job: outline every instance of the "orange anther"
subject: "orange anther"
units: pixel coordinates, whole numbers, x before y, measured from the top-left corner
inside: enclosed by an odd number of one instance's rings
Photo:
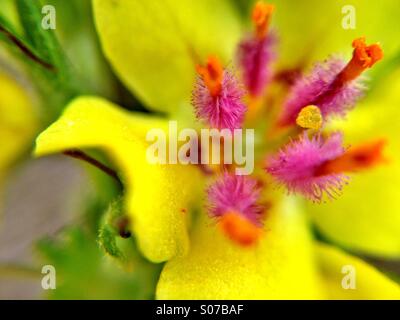
[[[354,49],[352,58],[345,68],[342,71],[339,76],[342,82],[347,82],[353,80],[359,76],[364,70],[373,66],[377,62],[383,58],[383,52],[381,46],[378,44],[374,44],[367,46],[365,41],[365,37],[361,37],[353,41],[352,45]]]
[[[270,21],[271,19],[272,14],[275,8],[274,5],[263,3],[265,2],[259,1],[258,1],[254,7],[252,14],[252,19],[256,29],[256,33],[257,37],[262,38],[263,38],[267,35]]]
[[[218,58],[214,56],[209,56],[206,66],[197,65],[197,70],[198,74],[203,78],[205,84],[209,90],[212,96],[217,96],[220,92],[222,87],[223,73],[223,69],[221,64]]]
[[[377,165],[388,162],[387,160],[383,155],[383,150],[386,144],[386,140],[382,139],[374,141],[365,143],[351,148],[347,151],[341,156],[335,159],[326,162],[318,169],[317,175],[325,175],[339,173],[350,172],[354,172],[362,170],[368,169]]]
[[[229,238],[240,245],[245,246],[250,246],[256,243],[259,239],[262,233],[262,229],[244,217],[240,214],[235,212],[230,212],[222,216],[219,224],[222,229]]]

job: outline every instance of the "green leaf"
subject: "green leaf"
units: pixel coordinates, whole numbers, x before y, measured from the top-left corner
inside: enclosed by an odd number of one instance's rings
[[[51,5],[55,7],[57,14],[57,27],[54,31],[61,45],[74,67],[74,72],[80,77],[80,84],[85,84],[85,88],[92,94],[97,94],[115,101],[118,97],[116,90],[117,86],[115,76],[112,75],[111,69],[102,52],[95,27],[92,13],[91,0],[45,0],[46,5]]]
[[[16,0],[16,2],[21,22],[24,28],[27,39],[31,44],[41,55],[44,59],[61,73],[66,70],[66,61],[58,42],[53,31],[51,30],[45,30],[42,26],[42,20],[44,16],[42,15],[41,10],[42,7],[39,0],[28,1],[20,0]]]
[[[234,57],[234,50],[240,34],[240,22],[235,12],[227,0],[204,0],[200,1],[182,0],[149,1],[135,0],[93,0],[95,20],[105,54],[120,77],[129,89],[133,91],[141,100],[151,108],[158,111],[175,112],[183,105],[189,103],[191,92],[195,77],[195,64],[204,62],[206,57],[211,54],[219,55],[225,63],[231,62]]]
[[[53,265],[56,271],[56,290],[50,290],[46,293],[50,299],[149,299],[153,298],[155,285],[159,274],[159,266],[148,263],[137,254],[137,251],[133,246],[132,253],[135,257],[131,270],[122,269],[107,258],[105,258],[97,244],[95,239],[79,228],[72,228],[64,231],[57,239],[43,239],[38,244],[38,248],[43,258],[42,263]]]
[[[118,247],[116,241],[117,234],[114,228],[107,224],[100,229],[99,234],[99,243],[101,247],[106,253],[115,258],[119,259],[123,259],[123,255],[119,248]]]
[[[28,1],[20,0],[16,0],[16,3],[20,19],[25,32],[25,36],[31,45],[40,55],[42,59],[47,65],[45,69],[42,68],[37,70],[40,76],[44,76],[47,81],[45,84],[39,84],[45,95],[49,94],[59,109],[70,99],[83,90],[77,86],[84,86],[76,80],[78,80],[66,55],[61,47],[53,30],[47,30],[42,27],[42,20],[44,16],[42,13],[42,6],[39,0]]]
[[[21,32],[21,27],[19,21],[18,15],[15,4],[15,0],[2,0],[0,5],[1,11],[0,9],[0,14],[2,17],[7,19],[15,28],[20,34]]]
[[[11,32],[15,34],[17,33],[11,22],[1,13],[0,14],[0,26],[6,30],[6,31]]]
[[[40,56],[40,53],[36,49],[32,47],[26,39],[18,33],[12,24],[4,17],[0,15],[0,40],[4,41],[10,44],[14,47],[18,48],[23,57],[26,58],[26,57],[38,64],[47,69],[52,69],[52,65],[47,62],[44,58]]]
[[[103,218],[103,222],[100,228],[98,239],[100,247],[104,250],[105,253],[116,259],[119,263],[128,264],[131,257],[130,250],[132,249],[129,245],[118,246],[124,242],[132,242],[132,238],[128,235],[127,239],[122,239],[122,233],[125,236],[130,234],[127,229],[129,220],[123,213],[123,204],[122,199],[118,199],[110,204]]]

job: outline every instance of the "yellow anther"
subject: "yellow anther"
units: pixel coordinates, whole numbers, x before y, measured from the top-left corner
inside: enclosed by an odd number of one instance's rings
[[[321,127],[323,122],[323,118],[320,110],[317,106],[313,105],[310,105],[303,108],[302,109],[299,113],[296,120],[297,125],[303,128],[308,129],[319,130]]]

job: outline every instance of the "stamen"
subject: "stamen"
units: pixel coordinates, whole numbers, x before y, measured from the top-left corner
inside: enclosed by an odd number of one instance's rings
[[[230,239],[241,245],[249,245],[255,243],[262,233],[262,223],[261,219],[263,215],[265,208],[258,203],[260,195],[260,187],[256,180],[243,176],[238,176],[224,172],[224,175],[212,185],[207,190],[209,204],[208,209],[210,216],[218,219],[218,224]]]
[[[309,106],[303,108],[298,115],[296,121],[297,125],[298,125],[303,128],[308,129],[319,130],[321,127],[323,122],[323,118],[320,110],[317,106],[313,105],[309,105]]]
[[[222,87],[223,73],[223,69],[219,60],[216,56],[210,56],[206,66],[197,66],[197,71],[203,79],[205,84],[209,90],[211,95],[215,97],[219,95],[221,91]]]
[[[330,198],[336,197],[347,182],[347,177],[341,172],[321,175],[318,170],[321,166],[328,161],[342,156],[345,151],[342,145],[342,135],[339,133],[335,133],[325,138],[320,135],[316,135],[310,138],[305,132],[300,138],[292,142],[268,160],[266,170],[276,179],[279,184],[285,185],[289,193],[298,193],[315,202],[320,202],[325,194]]]
[[[341,156],[335,159],[330,160],[321,165],[321,166],[317,171],[317,175],[324,175],[347,172],[355,172],[368,169],[387,162],[387,160],[383,154],[384,147],[386,146],[387,142],[385,139],[381,139],[374,141],[365,143],[351,148],[347,151]]]
[[[252,19],[255,27],[256,35],[257,37],[261,39],[266,37],[268,30],[272,14],[274,10],[274,5],[264,3],[264,2],[260,1],[259,0],[254,7],[252,14]]]
[[[276,35],[272,33],[267,36],[270,19],[274,8],[273,6],[259,1],[255,6],[253,12],[253,19],[256,29],[255,34],[246,35],[239,43],[237,54],[237,60],[242,72],[243,81],[248,91],[250,100],[257,99],[263,96],[268,83],[272,80],[273,76],[272,64],[276,59],[275,44],[276,46],[277,39]]]
[[[278,126],[282,127],[293,125],[302,108],[309,105],[314,105],[318,106],[325,120],[333,116],[344,117],[349,110],[353,108],[356,102],[363,96],[365,89],[362,79],[358,78],[364,70],[373,66],[375,63],[383,58],[383,53],[379,44],[375,44],[367,46],[365,42],[365,38],[360,38],[353,41],[353,56],[351,60],[347,65],[340,59],[333,57],[322,63],[316,64],[314,68],[309,75],[298,79],[292,89],[288,99],[285,104],[284,109],[278,120]]]
[[[370,68],[377,62],[383,58],[383,53],[382,49],[379,44],[374,44],[367,46],[365,41],[365,37],[361,37],[353,41],[352,45],[354,49],[352,58],[350,61],[338,76],[339,82],[344,83],[351,81],[357,78],[362,72],[368,68]]]
[[[241,127],[243,122],[245,113],[247,109],[242,100],[245,92],[233,72],[228,69],[223,69],[218,59],[214,56],[210,56],[206,67],[201,66],[197,66],[198,75],[192,94],[192,103],[195,109],[197,119],[204,121],[212,128],[221,129],[228,129],[232,130]]]
[[[243,246],[250,246],[256,243],[259,239],[262,233],[262,229],[255,225],[247,219],[238,213],[234,212],[229,212],[222,216],[219,222],[219,225],[223,231],[228,235],[231,240]]]

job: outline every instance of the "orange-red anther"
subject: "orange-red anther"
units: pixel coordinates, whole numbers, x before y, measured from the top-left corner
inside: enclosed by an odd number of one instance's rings
[[[223,69],[221,64],[219,60],[216,56],[209,56],[206,66],[197,65],[197,70],[198,74],[203,78],[205,84],[209,90],[211,95],[215,97],[221,92],[223,76]]]
[[[386,144],[386,139],[380,139],[375,141],[364,143],[351,148],[347,151],[341,156],[335,159],[325,162],[318,170],[317,175],[325,175],[339,173],[350,172],[354,172],[362,170],[368,169],[377,165],[388,162],[387,160],[383,155],[383,150]]]
[[[243,246],[250,246],[255,244],[259,239],[262,233],[262,229],[241,215],[235,212],[231,212],[222,216],[219,224],[222,229],[227,236],[233,241]]]
[[[377,62],[383,58],[383,50],[379,44],[366,45],[365,38],[364,36],[353,41],[352,45],[354,49],[352,58],[345,68],[341,72],[339,75],[341,82],[347,82],[353,80],[359,76],[364,70],[373,66]]]
[[[254,7],[252,14],[252,19],[255,26],[257,38],[263,38],[267,35],[270,22],[272,15],[273,12],[275,8],[274,5],[264,3],[264,2],[260,1],[259,0]]]

